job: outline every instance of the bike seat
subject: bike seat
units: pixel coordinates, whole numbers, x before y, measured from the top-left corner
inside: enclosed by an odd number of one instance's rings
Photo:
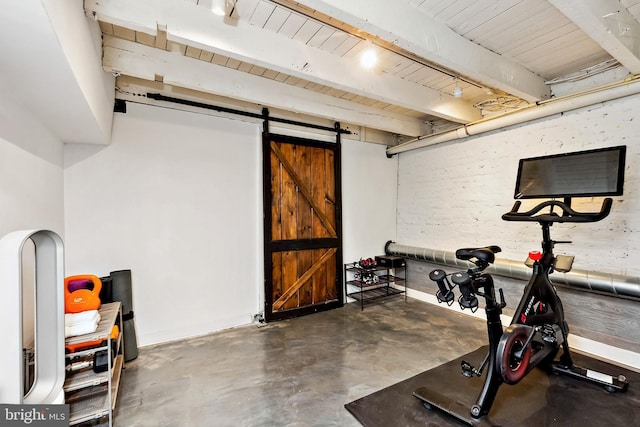
[[[485,246],[487,247],[475,248],[466,248],[458,249],[455,254],[457,259],[465,260],[469,260],[475,258],[483,262],[490,264],[494,262],[495,258],[495,253],[501,252],[501,248],[497,246]]]

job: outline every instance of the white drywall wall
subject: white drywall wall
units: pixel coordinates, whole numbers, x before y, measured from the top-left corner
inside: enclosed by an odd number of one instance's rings
[[[62,236],[64,230],[62,148],[62,144],[52,139],[43,138],[40,143],[48,146],[41,151],[52,161],[43,159],[0,137],[0,238],[13,231],[22,230],[46,229],[54,231]],[[23,286],[23,321],[22,330],[24,347],[32,347],[34,338],[34,267],[35,257],[33,244],[27,242],[22,250],[23,260],[22,282]],[[16,121],[7,124],[3,129],[8,133],[26,135],[22,132],[11,127],[19,127],[23,123]],[[9,293],[9,288],[21,284],[2,282],[0,286],[0,298],[4,299]],[[19,332],[19,325],[4,325],[9,334]],[[20,303],[15,301],[15,307]],[[16,253],[20,250],[16,247]]]
[[[518,160],[523,158],[627,144],[626,178],[623,197],[615,197],[611,214],[601,222],[588,224],[555,224],[551,231],[554,240],[573,240],[573,245],[557,245],[556,252],[576,255],[574,268],[635,276],[640,276],[640,267],[636,260],[640,243],[639,224],[636,219],[640,210],[640,193],[638,183],[638,162],[640,155],[640,121],[636,120],[640,96],[621,99],[459,141],[454,141],[400,154],[397,228],[398,242],[407,245],[453,251],[461,247],[499,245],[503,250],[499,257],[517,260],[526,258],[527,251],[540,249],[541,231],[536,223],[503,221],[500,216],[512,207]],[[599,209],[601,198],[573,204],[577,210]],[[525,201],[523,207],[530,207],[535,202]]]
[[[262,309],[263,287],[261,125],[129,103],[127,114],[115,114],[111,146],[67,145],[65,151],[66,275],[85,273],[103,275],[118,269],[131,269],[133,277],[133,299],[139,346],[198,335],[251,322],[251,316]],[[343,144],[343,221],[345,257],[373,256],[382,253],[385,241],[394,237],[397,159],[386,159],[384,146],[345,140]],[[327,138],[297,131],[297,136],[319,139]]]
[[[387,146],[344,139],[342,145],[343,215],[343,254],[344,262],[351,262],[377,255],[384,254],[384,245],[389,240],[395,240],[396,202],[397,189],[398,161],[397,157],[387,158],[385,152]]]
[[[43,151],[45,158],[40,157],[0,137],[0,237],[15,230],[40,229],[49,229],[63,236],[64,229],[62,147],[62,143],[53,139],[41,141],[41,145],[48,145]]]
[[[132,269],[133,303],[139,344],[144,345],[196,335],[251,322],[251,315],[259,310],[256,294],[262,283],[258,273],[262,260],[257,258],[256,244],[261,246],[261,193],[260,140],[257,126],[237,121],[128,103],[128,113],[115,115],[112,144],[107,147],[68,145],[65,151],[65,204],[67,232],[67,274],[87,274],[106,275],[115,270]]]

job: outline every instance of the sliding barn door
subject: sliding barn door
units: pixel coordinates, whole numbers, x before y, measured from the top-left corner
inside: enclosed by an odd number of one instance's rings
[[[340,142],[337,136],[336,144],[264,133],[263,137],[265,242],[265,317],[267,321],[288,318],[343,306],[342,277],[340,163]]]

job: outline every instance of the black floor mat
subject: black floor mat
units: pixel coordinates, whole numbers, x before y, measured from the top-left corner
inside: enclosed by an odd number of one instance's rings
[[[625,375],[630,383],[625,393],[608,393],[603,387],[565,376],[552,374],[536,369],[516,385],[502,385],[489,414],[477,421],[470,417],[469,410],[479,394],[485,377],[468,379],[460,374],[460,363],[462,359],[478,366],[486,353],[486,346],[471,353],[345,405],[346,409],[365,427],[412,426],[463,426],[467,424],[457,418],[468,418],[473,425],[538,427],[545,426],[573,426],[580,427],[625,426],[640,425],[640,374],[578,354],[574,354],[574,364],[613,375]],[[449,401],[449,412],[460,415],[455,417],[437,408],[427,409],[419,399],[413,396],[414,392],[424,387],[421,391],[441,401]]]

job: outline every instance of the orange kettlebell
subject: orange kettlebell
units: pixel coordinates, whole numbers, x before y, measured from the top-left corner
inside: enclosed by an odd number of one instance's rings
[[[89,310],[97,310],[101,304],[100,296],[99,296],[102,286],[101,280],[96,275],[76,275],[67,277],[64,281],[65,301],[65,313],[77,313]]]

